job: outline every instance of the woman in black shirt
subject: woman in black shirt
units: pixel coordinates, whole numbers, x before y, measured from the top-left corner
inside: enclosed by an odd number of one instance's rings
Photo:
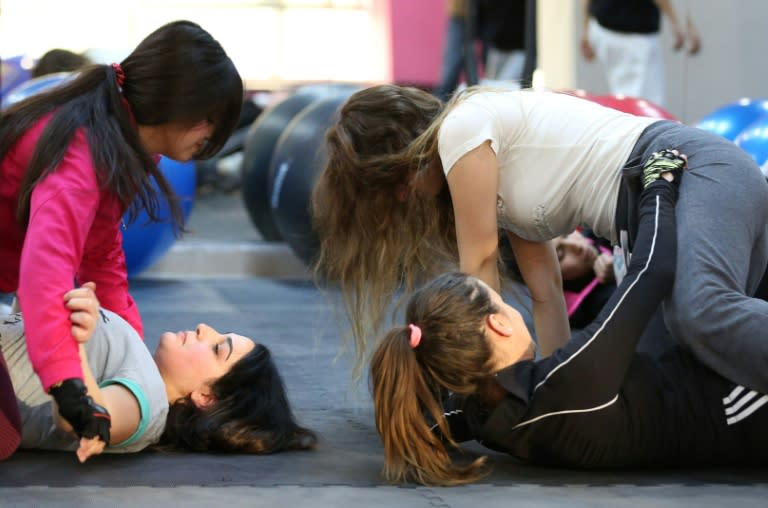
[[[483,282],[462,274],[443,274],[413,295],[406,309],[407,326],[394,328],[382,339],[371,361],[371,376],[377,427],[383,441],[385,458],[384,475],[388,480],[447,485],[473,481],[485,475],[484,457],[468,464],[453,464],[446,447],[471,439],[530,463],[589,468],[692,465],[753,464],[768,460],[768,438],[764,431],[768,423],[767,396],[728,381],[698,362],[686,349],[674,346],[658,359],[635,352],[637,342],[659,304],[672,287],[676,258],[675,205],[683,158],[667,151],[645,165],[637,235],[627,274],[595,321],[574,336],[551,356],[535,361],[532,338],[519,313]],[[674,182],[664,181],[672,174]]]

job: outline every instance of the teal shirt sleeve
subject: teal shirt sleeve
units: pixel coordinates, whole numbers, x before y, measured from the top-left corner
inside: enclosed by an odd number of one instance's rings
[[[103,388],[111,385],[118,384],[124,387],[130,391],[136,399],[139,405],[140,411],[140,422],[135,432],[127,439],[117,444],[110,445],[109,448],[123,448],[133,444],[141,439],[149,425],[152,413],[150,402],[148,398],[137,383],[129,379],[123,378],[116,378],[102,381],[99,386]]]

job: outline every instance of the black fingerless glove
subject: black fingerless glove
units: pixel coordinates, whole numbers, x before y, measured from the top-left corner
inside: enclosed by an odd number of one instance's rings
[[[643,167],[642,181],[644,189],[657,180],[662,179],[662,174],[671,173],[673,177],[672,184],[678,187],[682,173],[687,164],[686,159],[682,156],[669,149],[665,149],[658,152],[654,152],[645,163]]]
[[[75,378],[71,378],[60,382],[50,388],[49,392],[58,405],[59,414],[72,426],[76,434],[80,437],[88,438],[99,437],[104,443],[109,443],[110,435],[111,418],[106,408],[95,403],[87,393],[87,389],[82,380]]]

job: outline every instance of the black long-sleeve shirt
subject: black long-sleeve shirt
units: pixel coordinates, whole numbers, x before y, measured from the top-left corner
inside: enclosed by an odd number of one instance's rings
[[[654,0],[591,0],[589,10],[590,15],[594,17],[601,26],[613,31],[627,33],[641,33],[648,34],[660,32],[661,13]]]
[[[768,397],[729,382],[698,362],[682,347],[673,347],[658,359],[635,352],[637,342],[652,315],[673,284],[676,257],[675,188],[660,180],[643,192],[640,201],[638,234],[627,275],[595,321],[572,337],[568,343],[545,360],[519,362],[497,373],[495,378],[508,393],[497,406],[487,411],[476,397],[449,401],[445,411],[456,441],[474,438],[489,448],[504,451],[526,462],[573,467],[609,467],[768,463],[768,438],[764,431],[768,418]]]

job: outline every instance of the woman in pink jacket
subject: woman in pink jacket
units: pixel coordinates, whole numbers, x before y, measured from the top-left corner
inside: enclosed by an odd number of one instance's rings
[[[25,319],[28,349],[31,363],[45,390],[54,397],[62,414],[79,436],[109,440],[109,414],[86,394],[77,342],[72,338],[70,316],[62,302],[64,293],[85,281],[94,281],[102,306],[120,315],[143,336],[141,321],[135,303],[129,294],[121,232],[125,212],[132,219],[144,208],[152,220],[157,220],[160,200],[168,200],[177,232],[182,229],[180,209],[172,189],[157,167],[158,153],[179,161],[210,157],[220,149],[237,123],[244,90],[240,74],[219,43],[195,22],[177,21],[164,25],[145,38],[120,64],[87,66],[67,83],[12,105],[0,117],[0,292],[15,292]],[[3,409],[0,436],[13,427],[14,415]],[[3,439],[12,449],[14,440]]]

